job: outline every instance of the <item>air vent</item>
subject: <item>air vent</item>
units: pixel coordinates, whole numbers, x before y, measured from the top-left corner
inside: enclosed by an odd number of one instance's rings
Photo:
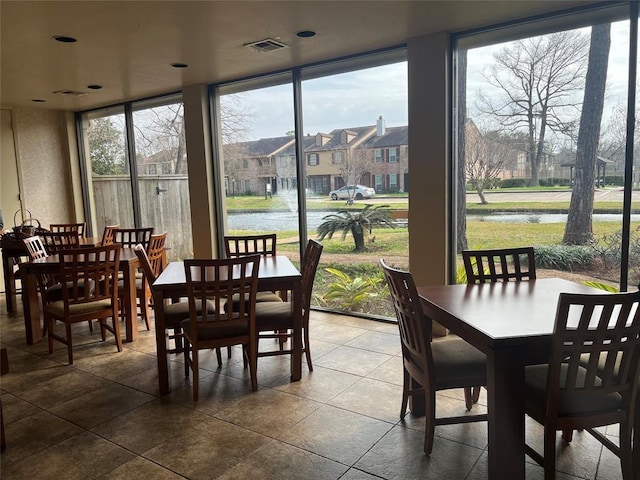
[[[261,52],[268,52],[288,47],[288,45],[273,39],[268,38],[263,40],[258,41],[245,44],[244,46],[251,47]]]
[[[65,89],[66,90],[61,90],[55,91],[52,93],[56,94],[72,96],[78,96],[76,97],[87,95],[88,93],[89,92],[76,91]]]

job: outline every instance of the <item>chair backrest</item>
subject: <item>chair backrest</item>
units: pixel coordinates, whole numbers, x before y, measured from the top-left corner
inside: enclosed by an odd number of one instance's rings
[[[165,233],[152,235],[146,253],[148,262],[153,273],[153,277],[148,276],[145,271],[145,278],[150,278],[152,283],[161,273],[166,265],[166,252],[165,245],[167,234],[167,232],[163,232]],[[138,248],[138,246],[139,244],[134,248]]]
[[[323,248],[322,244],[314,240],[310,239],[307,244],[304,255],[301,267],[302,281],[302,288],[304,315],[306,319],[308,319],[315,276]]]
[[[560,293],[558,303],[553,338],[553,347],[547,379],[547,411],[550,419],[557,415],[558,398],[561,393],[570,403],[573,399],[584,403],[589,395],[618,394],[622,397],[622,408],[616,407],[617,414],[625,415],[636,395],[640,370],[640,291],[630,293],[604,294],[578,294]],[[602,411],[601,415],[612,415],[611,411]]]
[[[468,284],[529,280],[536,278],[535,260],[533,247],[522,247],[518,248],[495,249],[475,250],[464,250],[462,255]]]
[[[80,223],[70,223],[54,224],[50,224],[50,232],[77,232],[80,237],[85,237],[86,233],[86,225],[85,221]]]
[[[424,378],[426,382],[430,381],[433,361],[431,350],[431,341],[432,333],[431,320],[427,318],[423,311],[420,299],[411,273],[390,267],[381,258],[380,262],[390,293],[397,319],[401,342],[404,365],[414,378]],[[429,389],[429,385],[423,385],[424,389]]]
[[[61,251],[60,256],[60,277],[62,284],[68,287],[62,289],[63,299],[67,312],[70,305],[74,305],[103,300],[109,300],[117,303],[119,257],[121,247],[117,245],[112,245]],[[91,288],[86,287],[91,284]]]
[[[40,237],[38,236],[34,236],[23,239],[23,242],[27,251],[29,255],[30,260],[34,260],[40,258],[44,258],[48,256],[48,253]]]
[[[139,244],[134,247],[134,251],[139,260],[140,266],[142,270],[145,277],[149,283],[152,289],[153,288],[152,284],[153,284],[162,270],[156,271],[152,265],[148,256],[142,244]],[[159,267],[162,267],[161,262]]]
[[[193,259],[184,261],[185,274],[190,314],[190,329],[192,337],[197,338],[198,328],[205,329],[208,323],[217,322],[215,327],[246,327],[249,321],[248,328],[255,330],[255,304],[260,258],[259,254],[228,259]],[[238,302],[237,310],[227,314],[225,307],[227,300],[235,295],[249,299],[245,302]],[[207,301],[213,302],[214,309],[207,308]]]
[[[148,249],[149,242],[154,230],[152,226],[148,228],[131,228],[127,229],[117,228],[114,232],[114,243],[121,245],[124,248],[134,248],[139,242],[143,245],[145,249]]]
[[[108,225],[104,227],[104,229],[101,241],[101,246],[106,246],[114,244],[115,230],[121,226],[118,224],[114,225]]]
[[[74,249],[79,248],[79,239],[80,237],[78,231],[72,231],[48,232],[44,232],[40,234],[45,247],[49,254],[54,254],[66,249]]]
[[[259,254],[263,256],[272,256],[276,255],[276,234],[265,234],[263,235],[235,236],[224,236],[224,242],[226,255],[227,259],[246,255]]]

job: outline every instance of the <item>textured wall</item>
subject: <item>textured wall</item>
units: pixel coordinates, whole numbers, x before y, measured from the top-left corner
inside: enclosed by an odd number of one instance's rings
[[[69,155],[67,117],[65,113],[60,111],[24,108],[18,108],[13,111],[14,117],[14,129],[16,133],[16,152],[23,191],[22,192],[23,206],[32,212],[33,216],[42,222],[43,227],[47,227],[51,223],[75,222]]]

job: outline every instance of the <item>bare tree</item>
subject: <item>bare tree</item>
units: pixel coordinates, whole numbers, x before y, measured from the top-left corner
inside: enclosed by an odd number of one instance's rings
[[[163,160],[172,164],[172,173],[183,174],[187,171],[185,162],[186,158],[186,143],[185,139],[183,106],[181,102],[148,109],[142,112],[148,117],[145,121],[134,119],[134,125],[136,133],[136,147],[138,152],[142,152],[148,156],[160,153],[164,156]]]
[[[616,171],[620,172],[624,171],[626,140],[626,128],[627,116],[626,105],[622,104],[618,104],[613,107],[610,115],[605,125],[602,126],[599,150],[601,156],[614,162]],[[635,135],[634,142],[633,153],[634,163],[636,167],[640,165],[640,135]],[[636,116],[635,132],[640,131],[640,117]]]
[[[370,164],[372,161],[371,152],[360,146],[353,148],[349,148],[340,151],[342,156],[340,160],[336,160],[338,170],[346,185],[353,185],[358,184],[361,180],[362,176],[370,170]],[[352,195],[355,195],[355,189],[349,191],[350,198],[347,203],[352,203],[353,199]]]
[[[564,236],[563,243],[568,244],[582,245],[587,244],[593,240],[592,220],[596,163],[598,146],[600,135],[610,44],[610,24],[592,26],[588,68],[584,93],[584,99],[577,145],[575,178]]]
[[[494,55],[495,63],[483,74],[488,83],[500,93],[496,96],[480,95],[479,106],[480,111],[495,119],[504,127],[514,130],[526,130],[528,138],[528,159],[531,169],[531,185],[535,186],[539,185],[539,168],[547,129],[562,134],[572,131],[574,121],[573,118],[580,103],[575,94],[583,88],[588,49],[588,36],[578,32],[559,32],[553,34],[519,40]]]
[[[500,174],[502,172],[517,160],[517,152],[508,141],[510,140],[497,132],[487,132],[483,133],[479,131],[479,135],[467,139],[465,157],[466,157],[465,170],[467,179],[473,187],[480,198],[481,204],[489,204],[483,192],[494,185]]]

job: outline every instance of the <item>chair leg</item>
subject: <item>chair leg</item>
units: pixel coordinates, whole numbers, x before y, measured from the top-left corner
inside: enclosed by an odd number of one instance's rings
[[[466,387],[465,386],[464,391],[466,410],[469,411],[472,409],[473,402],[472,400],[473,396],[471,387]]]
[[[562,438],[564,442],[569,443],[572,441],[573,437],[573,429],[568,429],[570,430],[563,430],[562,433]]]
[[[185,378],[189,378],[189,371],[191,367],[190,359],[189,354],[190,346],[190,342],[185,338],[187,337],[183,337],[184,347],[183,352],[185,368]]]
[[[627,422],[620,422],[619,444],[620,450],[619,448],[622,475],[623,479],[627,479],[632,480],[640,478],[640,473],[634,470],[634,464],[637,463],[637,459],[633,460],[632,439],[631,425]]]
[[[198,350],[191,345],[191,363],[193,375],[192,384],[193,382],[193,401],[198,401],[199,393],[199,365]]]
[[[480,394],[481,392],[481,386],[476,386],[472,388],[472,401],[474,404],[478,403]]]
[[[221,348],[219,347],[215,348],[217,360],[218,366],[218,367],[222,367]]]
[[[141,316],[143,317],[147,331],[151,330],[150,329],[149,316],[150,318],[149,309],[150,296],[150,292],[145,286],[143,295],[140,299],[141,303],[140,308],[141,312]]]
[[[430,392],[424,391],[425,405],[425,418],[426,422],[425,427],[424,453],[428,455],[431,453],[433,446],[435,427],[435,392]]]
[[[0,452],[4,452],[6,449],[6,443],[4,427],[3,416],[2,407],[2,403],[0,399]]]
[[[313,371],[313,367],[311,359],[310,351],[310,347],[309,336],[308,328],[304,328],[304,346],[306,357],[307,363],[309,370],[309,371]]]
[[[71,325],[69,322],[65,322],[65,328],[67,347],[68,353],[68,357],[69,365],[73,365],[73,355],[72,344]]]
[[[232,358],[232,348],[233,347],[229,346],[227,348],[227,358],[230,359]]]
[[[54,340],[52,335],[55,333],[55,323],[54,325],[55,320],[54,320],[50,317],[45,316],[45,325],[48,325],[48,331],[47,335],[48,339],[49,354],[53,354],[53,340]]]
[[[248,346],[247,350],[248,356],[249,369],[250,373],[252,389],[253,391],[257,391],[258,387],[257,380],[257,351]],[[244,344],[243,347],[244,350]]]
[[[402,420],[406,414],[408,402],[409,393],[410,385],[410,375],[408,371],[403,367],[403,387],[401,407],[400,414],[400,419]]]
[[[114,334],[118,353],[119,352],[121,352],[123,348],[122,344],[122,340],[121,338],[119,321],[118,320],[117,315],[116,315],[112,317],[112,318]],[[106,324],[106,319],[105,322]]]
[[[544,480],[555,480],[555,450],[556,432],[555,425],[551,426],[545,426],[544,433]]]

